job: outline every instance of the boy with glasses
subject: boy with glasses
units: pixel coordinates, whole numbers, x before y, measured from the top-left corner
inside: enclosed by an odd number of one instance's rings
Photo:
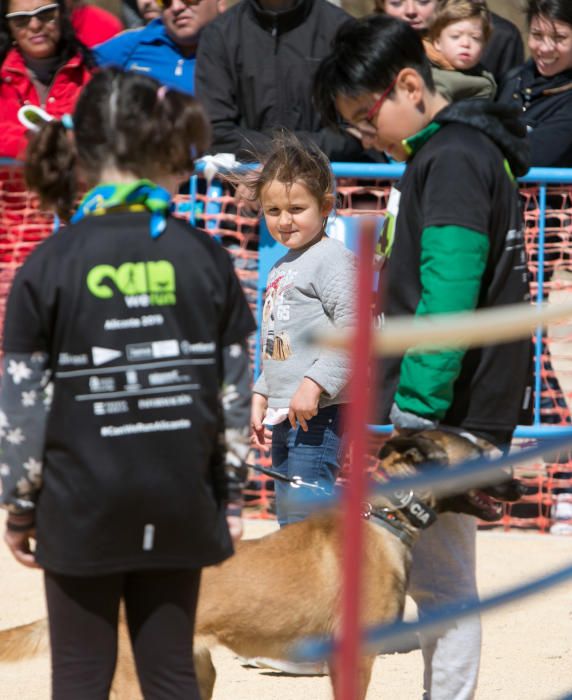
[[[326,122],[339,125],[339,115],[361,133],[364,145],[382,150],[396,160],[408,162],[407,171],[389,201],[394,229],[387,241],[380,293],[381,306],[386,316],[434,314],[494,307],[528,300],[528,279],[517,188],[514,177],[527,171],[525,133],[514,112],[484,100],[466,100],[450,105],[435,89],[429,63],[418,35],[409,25],[390,17],[382,15],[349,22],[336,35],[331,55],[322,62],[316,76],[315,100]],[[521,410],[530,404],[531,341],[527,340],[471,350],[450,350],[385,359],[380,374],[380,423],[392,421],[397,432],[436,428],[460,432],[471,440],[506,449],[516,425],[522,422]],[[410,589],[422,618],[436,607],[476,597],[475,562],[476,519],[463,514],[445,513],[420,538],[414,550]],[[480,656],[480,622],[478,616],[458,621],[434,636],[420,636],[425,665],[425,697],[434,700],[467,700],[475,696]]]

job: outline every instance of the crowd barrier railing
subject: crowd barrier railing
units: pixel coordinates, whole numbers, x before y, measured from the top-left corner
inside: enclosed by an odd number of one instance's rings
[[[572,291],[572,169],[533,168],[519,182],[525,222],[525,234],[530,263],[533,303],[557,303]],[[190,181],[187,193],[176,197],[176,212],[218,238],[231,254],[249,302],[260,320],[266,277],[271,266],[282,253],[257,215],[238,204],[229,186],[218,178],[206,185],[200,167]],[[572,335],[562,323],[544,332],[539,328],[534,337],[535,360],[534,422],[532,426],[519,426],[516,433],[517,443],[549,439],[571,429],[572,423],[567,400],[572,393]],[[21,163],[0,158],[0,322],[3,318],[6,299],[15,271],[37,244],[54,230],[54,216],[40,209],[37,198],[25,186]],[[392,182],[401,177],[404,167],[400,165],[353,163],[333,163],[338,195],[337,213],[330,223],[330,232],[340,232],[351,240],[356,234],[355,218],[365,214],[383,216]],[[537,463],[520,471],[530,492],[517,506],[508,508],[501,524],[506,528],[517,526],[536,528],[544,532],[552,525],[551,510],[558,500],[572,513],[572,465],[567,451],[554,463]],[[251,503],[265,514],[272,507],[272,482],[262,476],[253,482],[250,494]],[[254,369],[259,370],[259,348],[257,339],[253,348]],[[388,431],[390,426],[373,426],[372,431]]]

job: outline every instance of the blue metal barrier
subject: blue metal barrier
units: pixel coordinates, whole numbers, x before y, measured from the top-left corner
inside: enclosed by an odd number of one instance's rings
[[[544,296],[545,226],[547,185],[572,185],[572,169],[554,168],[532,168],[519,182],[527,184],[537,184],[539,188],[538,265],[537,283],[538,287],[536,303],[540,305]],[[566,426],[552,426],[542,425],[540,409],[543,337],[542,328],[535,331],[535,375],[534,420],[533,426],[518,426],[515,437],[531,439],[555,438],[571,429]],[[363,180],[398,180],[403,174],[406,167],[402,164],[334,163],[332,167],[336,178],[353,178]],[[260,271],[259,275],[260,303],[262,303],[265,277],[272,264],[278,257],[278,244],[269,242],[260,247]],[[391,432],[392,426],[371,426],[372,432],[385,433]]]
[[[572,169],[556,168],[532,168],[519,182],[529,184],[537,184],[539,188],[539,199],[537,304],[541,304],[544,295],[545,283],[544,273],[545,251],[545,228],[547,193],[547,185],[572,185]],[[535,371],[534,426],[518,426],[515,436],[532,439],[555,437],[570,428],[564,427],[541,425],[541,388],[543,333],[540,327],[535,333]],[[403,164],[343,163],[333,163],[332,168],[336,178],[353,178],[363,180],[385,180],[390,181],[398,179],[403,175],[405,168]],[[274,262],[284,253],[284,249],[272,239],[262,220],[260,227],[259,274],[257,293],[257,318],[261,319],[264,289],[267,275]],[[196,169],[196,174],[191,177],[189,189],[190,201],[185,209],[191,223],[195,224],[197,219],[198,189],[198,174],[202,173],[204,166],[199,162]],[[208,201],[205,210],[205,214],[216,214],[221,208],[216,200],[222,193],[222,188],[219,183],[215,182],[210,185],[207,194],[215,200]],[[0,158],[0,166],[22,168],[24,163],[12,159]],[[373,432],[389,432],[392,426],[372,426]],[[259,352],[257,352],[255,369],[258,374],[260,366]],[[255,168],[257,164],[246,164],[240,167],[246,169]],[[214,222],[209,221],[206,229],[214,229]],[[358,217],[347,217],[353,219]]]

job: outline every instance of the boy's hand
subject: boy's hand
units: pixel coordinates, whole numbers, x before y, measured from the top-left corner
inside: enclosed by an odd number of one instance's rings
[[[252,427],[251,444],[253,448],[265,450],[268,450],[268,442],[271,438],[272,432],[263,425],[263,421],[267,411],[267,407],[268,403],[267,398],[254,392],[251,407],[251,429]]]
[[[12,531],[7,529],[4,535],[4,539],[11,552],[17,561],[23,565],[32,568],[42,568],[35,562],[35,556],[31,547],[30,541],[34,536],[34,530],[32,529],[21,532]]]
[[[242,517],[238,515],[227,514],[226,518],[227,524],[231,537],[233,543],[238,542],[242,538],[243,532],[243,524]]]
[[[290,402],[288,418],[293,429],[296,429],[296,422],[298,422],[303,431],[308,432],[308,427],[306,421],[312,418],[317,414],[320,395],[324,391],[322,386],[305,376]]]

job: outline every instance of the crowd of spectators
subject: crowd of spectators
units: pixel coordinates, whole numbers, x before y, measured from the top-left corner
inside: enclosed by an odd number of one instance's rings
[[[320,117],[312,103],[312,86],[314,73],[321,59],[329,53],[331,42],[337,30],[347,19],[346,13],[325,0],[242,0],[206,28],[201,38],[197,62],[197,95],[204,103],[213,125],[213,148],[218,151],[234,153],[242,157],[255,156],[268,144],[272,130],[282,126],[302,138],[309,136],[333,160],[351,161],[363,159],[363,152],[358,140],[349,134],[338,133],[323,127]]]
[[[25,131],[16,118],[20,105],[37,104],[56,117],[72,110],[80,90],[98,66],[112,66],[153,76],[168,87],[197,95],[206,107],[213,130],[212,152],[232,153],[245,160],[261,157],[277,127],[295,132],[300,139],[312,139],[333,161],[360,161],[376,159],[350,128],[336,131],[324,126],[312,100],[312,85],[316,67],[329,50],[336,31],[350,16],[335,3],[327,0],[240,0],[227,10],[226,0],[124,0],[118,16],[83,0],[7,0],[0,21],[0,123],[3,135],[0,157],[23,157],[26,143]],[[484,0],[374,0],[372,10],[400,18],[423,36],[438,88],[449,100],[475,96],[518,105],[529,129],[533,166],[572,167],[572,14],[567,0],[528,0],[526,13],[530,59],[525,62],[523,42],[518,28],[506,19],[488,11]],[[468,67],[450,61],[434,28],[451,33],[443,15],[465,18],[471,4],[475,9],[469,20],[482,22],[483,32],[477,60]]]

